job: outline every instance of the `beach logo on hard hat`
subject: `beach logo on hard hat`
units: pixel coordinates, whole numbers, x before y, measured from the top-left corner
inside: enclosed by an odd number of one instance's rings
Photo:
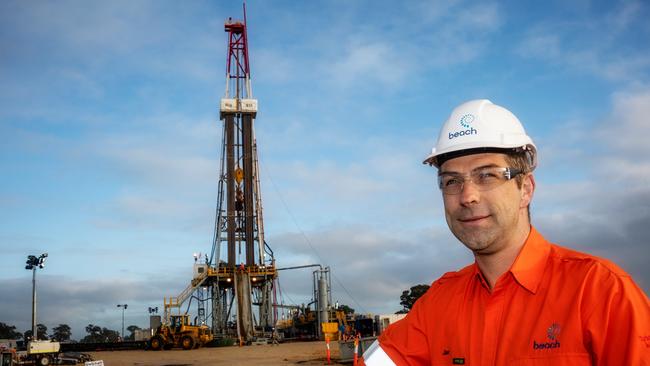
[[[462,136],[466,136],[471,135],[478,134],[478,132],[475,128],[471,127],[471,123],[475,121],[476,117],[472,114],[466,114],[461,117],[459,121],[464,130],[459,131],[452,133],[451,131],[449,134],[449,140]]]
[[[475,120],[475,116],[472,114],[466,114],[461,117],[460,122],[461,126],[462,126],[465,128],[470,128],[470,124]]]

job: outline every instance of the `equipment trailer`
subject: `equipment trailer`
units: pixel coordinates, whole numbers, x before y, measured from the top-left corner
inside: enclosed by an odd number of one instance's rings
[[[27,350],[27,357],[29,361],[33,362],[34,365],[45,366],[52,364],[53,362],[58,356],[60,349],[60,342],[48,341],[33,340],[28,343]]]

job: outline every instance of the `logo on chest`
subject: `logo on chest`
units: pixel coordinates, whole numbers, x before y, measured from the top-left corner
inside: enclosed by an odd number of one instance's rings
[[[559,336],[561,332],[561,327],[559,323],[554,323],[547,329],[546,334],[547,337],[546,342],[541,342],[533,341],[533,350],[543,350],[560,348],[561,345],[559,341]]]

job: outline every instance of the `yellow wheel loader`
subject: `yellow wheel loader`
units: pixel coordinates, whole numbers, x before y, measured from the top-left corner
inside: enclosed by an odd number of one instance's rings
[[[204,325],[197,326],[189,324],[189,317],[186,313],[182,315],[171,315],[170,320],[168,324],[163,324],[157,329],[155,335],[149,340],[149,348],[153,350],[160,350],[181,347],[186,350],[200,347],[213,340],[213,337],[208,327]]]

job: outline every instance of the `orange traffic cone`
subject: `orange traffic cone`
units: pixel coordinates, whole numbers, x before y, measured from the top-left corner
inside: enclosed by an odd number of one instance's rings
[[[354,343],[354,351],[353,366],[357,366],[358,360],[358,352],[359,342],[359,338],[358,334],[355,338]]]
[[[330,364],[331,364],[331,360],[330,345],[330,341],[328,336],[326,336],[326,340],[327,356],[327,363]]]

